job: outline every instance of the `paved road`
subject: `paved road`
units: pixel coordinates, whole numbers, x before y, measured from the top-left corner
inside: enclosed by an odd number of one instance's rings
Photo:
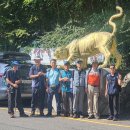
[[[130,129],[130,118],[126,117],[125,118],[121,118],[121,120],[116,122],[110,121],[108,121],[105,119],[96,120],[96,119],[89,120],[84,118],[85,119],[75,119],[71,118],[59,117],[54,116],[50,118],[44,117],[36,117],[20,118],[18,115],[18,111],[16,115],[17,117],[18,118],[11,119],[7,113],[7,108],[0,107],[0,130],[117,130],[117,129],[121,130]],[[25,109],[26,113],[28,113],[29,115],[30,109],[26,108],[28,109]],[[46,111],[45,112],[46,114]]]

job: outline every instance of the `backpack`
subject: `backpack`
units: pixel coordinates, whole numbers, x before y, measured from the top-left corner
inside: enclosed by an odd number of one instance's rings
[[[3,77],[6,81],[6,77],[7,71],[11,70],[13,68],[10,66],[6,66],[5,69],[3,76]]]

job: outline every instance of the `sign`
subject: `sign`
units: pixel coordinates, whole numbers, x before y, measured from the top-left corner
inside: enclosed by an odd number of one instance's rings
[[[55,49],[55,48],[46,49],[42,48],[32,48],[31,52],[29,54],[31,57],[31,62],[34,63],[34,60],[33,60],[35,56],[40,56],[42,59],[41,63],[45,65],[49,65],[50,64],[50,60],[54,58],[55,59],[54,55]],[[88,58],[88,64],[91,64],[93,59],[97,59],[98,62],[103,62],[104,60],[104,55],[100,53],[101,54],[98,54],[94,56]],[[57,60],[57,65],[63,65],[64,60]]]

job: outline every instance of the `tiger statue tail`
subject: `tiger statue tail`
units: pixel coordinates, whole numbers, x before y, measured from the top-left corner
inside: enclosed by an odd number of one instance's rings
[[[123,15],[123,11],[122,7],[118,6],[116,6],[116,10],[120,12],[116,14],[114,14],[114,15],[110,17],[109,21],[109,25],[112,26],[113,31],[112,32],[112,36],[115,36],[115,34],[117,30],[116,25],[113,21],[113,20],[122,16]]]

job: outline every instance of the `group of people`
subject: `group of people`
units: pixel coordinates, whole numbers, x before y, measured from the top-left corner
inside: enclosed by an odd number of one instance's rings
[[[45,69],[43,65],[41,63],[41,58],[37,56],[34,60],[35,61],[35,65],[33,65],[30,69],[29,75],[32,80],[32,93],[31,108],[31,112],[30,116],[35,116],[35,111],[38,106],[40,115],[38,116],[44,116],[44,106],[45,94],[47,91],[47,102],[48,112],[46,116],[50,117],[51,115],[52,117],[52,105],[53,95],[55,95],[56,100],[57,112],[57,116],[60,116],[63,108],[63,113],[65,117],[82,118],[85,116],[84,109],[84,104],[86,103],[88,107],[86,109],[88,115],[88,119],[97,118],[95,119],[100,119],[99,106],[99,96],[102,96],[100,92],[101,76],[101,71],[103,70],[98,68],[98,62],[97,60],[93,60],[92,65],[92,67],[87,69],[83,69],[82,66],[83,62],[79,59],[76,63],[76,69],[70,70],[70,63],[67,61],[64,62],[63,70],[58,68],[57,67],[55,58],[50,60],[50,64],[51,68]],[[120,74],[116,72],[115,65],[111,63],[110,68],[110,72],[106,77],[106,83],[105,96],[108,96],[109,105],[110,113],[109,117],[106,119],[115,121],[118,120],[119,114],[119,98],[120,86],[122,82],[121,78],[122,78]],[[21,82],[18,72],[18,64],[19,63],[15,62],[12,64],[12,69],[6,72],[6,79],[8,86],[8,113],[10,114],[11,118],[14,118],[14,110],[13,110],[15,102],[14,101],[16,94],[16,89],[17,91],[17,101],[16,99],[18,109],[21,117],[27,117],[27,116],[24,112],[21,102],[21,99],[20,88],[18,87]],[[85,99],[85,95],[87,95],[87,100],[83,100]],[[62,109],[61,106],[61,101],[62,103]]]

